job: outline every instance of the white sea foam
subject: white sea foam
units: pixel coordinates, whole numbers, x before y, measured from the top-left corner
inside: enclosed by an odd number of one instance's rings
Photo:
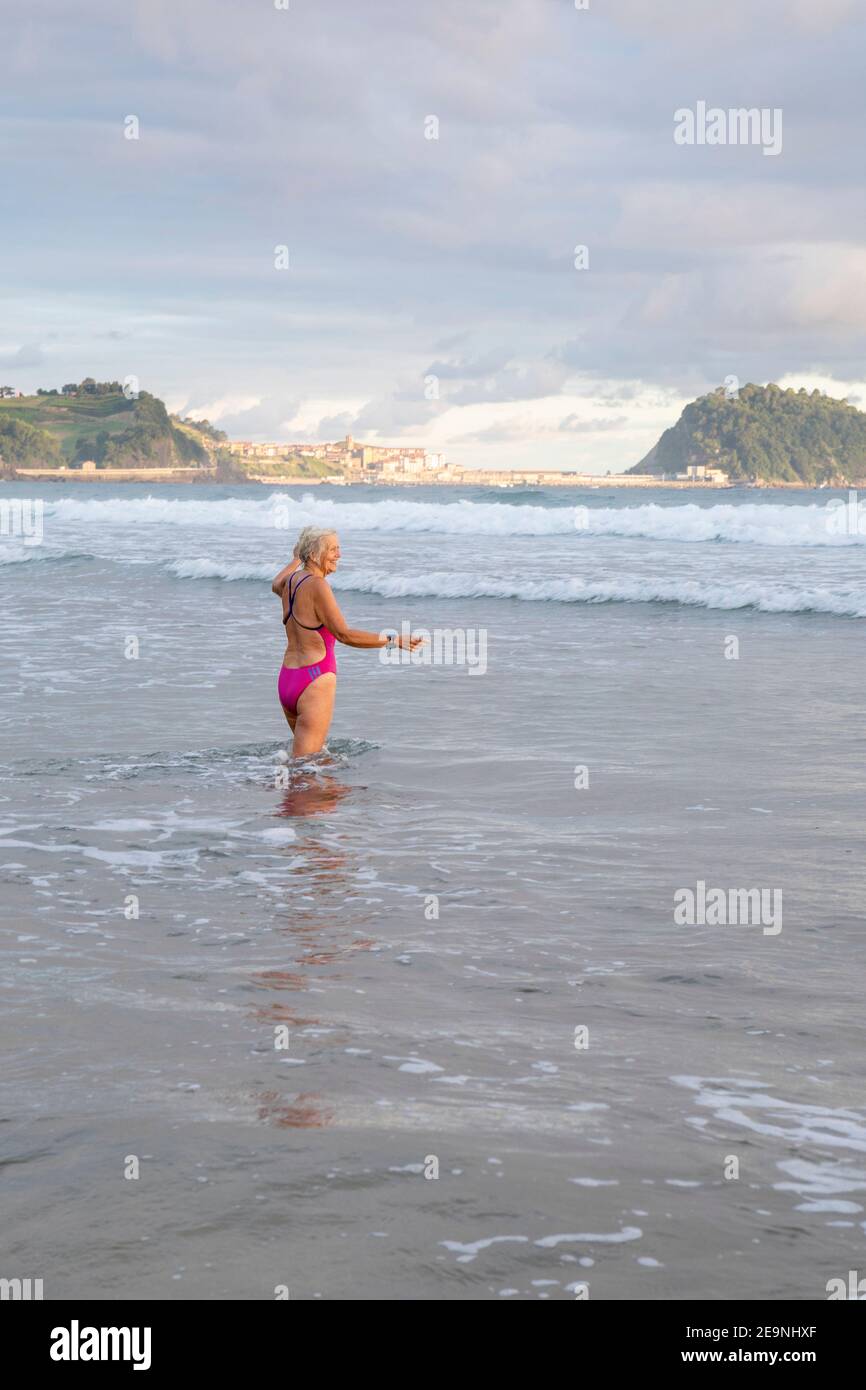
[[[644,1233],[640,1228],[627,1226],[616,1232],[608,1233],[555,1234],[535,1241],[535,1245],[546,1248],[554,1248],[562,1243],[603,1243],[616,1244],[640,1239]]]
[[[818,612],[861,617],[866,616],[866,588],[856,585],[837,590],[821,586],[793,585],[766,580],[716,581],[653,578],[626,574],[613,579],[566,577],[538,580],[491,579],[465,572],[431,572],[415,576],[390,575],[380,572],[360,570],[334,575],[334,589],[372,593],[391,598],[410,597],[453,598],[490,597],[528,602],[599,603],[666,603],[725,610],[753,608],[766,612]]]
[[[778,1191],[789,1191],[816,1199],[838,1197],[839,1193],[866,1192],[866,1171],[848,1164],[837,1162],[822,1162],[805,1159],[788,1159],[778,1163],[779,1170],[788,1175],[788,1180],[774,1184]]]
[[[259,564],[223,561],[205,558],[191,558],[168,563],[165,567],[168,572],[180,578],[189,579],[219,579],[225,581],[250,580],[269,580],[273,578],[274,564]]]
[[[479,1240],[471,1243],[445,1240],[439,1242],[443,1247],[456,1254],[460,1263],[468,1263],[475,1259],[479,1253],[498,1243],[529,1243],[529,1237],[522,1235],[502,1235]]]
[[[164,866],[177,867],[190,867],[196,863],[198,851],[194,849],[161,851],[126,850],[122,851],[107,851],[96,847],[62,843],[40,843],[3,839],[3,846],[27,848],[43,853],[55,853],[70,856],[77,854],[83,857],[97,860],[112,866],[151,868]]]
[[[583,604],[628,603],[660,603],[727,611],[750,608],[767,613],[813,612],[841,616],[866,617],[866,586],[853,584],[836,589],[819,585],[781,583],[770,579],[704,580],[619,575],[616,579],[561,577],[534,581],[490,578],[468,571],[427,571],[409,576],[370,569],[349,569],[336,572],[331,581],[334,591],[372,594],[388,598],[486,598]],[[263,581],[272,577],[272,565],[205,559],[171,561],[165,569],[181,578]]]
[[[34,558],[32,548],[27,549],[21,545],[5,543],[0,545],[0,565],[9,565],[19,563],[24,563]]]
[[[863,1207],[859,1204],[847,1201],[826,1199],[817,1201],[798,1203],[795,1209],[799,1211],[824,1214],[828,1213],[839,1214],[857,1214],[863,1211]]]
[[[313,524],[348,531],[436,533],[463,536],[537,536],[556,535],[633,537],[689,543],[720,541],[768,546],[845,546],[866,544],[866,534],[837,534],[842,528],[833,524],[832,504],[766,503],[727,503],[705,506],[693,503],[662,505],[653,502],[607,508],[593,505],[547,506],[468,501],[425,502],[389,498],[367,501],[337,501],[305,494],[300,498],[276,491],[255,499],[236,497],[222,499],[138,497],[101,499],[66,497],[46,502],[46,514],[56,520],[99,525],[205,527],[280,529],[292,536],[302,525]]]
[[[697,1105],[712,1110],[716,1119],[727,1126],[737,1125],[763,1136],[782,1138],[789,1147],[798,1144],[819,1145],[825,1149],[840,1148],[866,1152],[866,1123],[861,1113],[849,1108],[834,1108],[790,1101],[768,1094],[765,1085],[752,1079],[700,1077],[685,1075],[671,1077],[673,1082],[694,1092]]]

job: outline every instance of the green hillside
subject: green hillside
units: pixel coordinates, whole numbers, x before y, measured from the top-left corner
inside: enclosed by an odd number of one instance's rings
[[[294,453],[290,453],[278,458],[266,459],[240,459],[236,461],[246,474],[265,477],[282,477],[290,475],[294,477],[325,477],[335,472],[335,464],[330,461],[306,457]]]
[[[740,389],[736,398],[727,397],[722,387],[686,406],[676,424],[665,431],[644,459],[628,471],[635,473],[673,474],[685,471],[687,464],[705,464],[726,470],[733,480],[843,485],[866,478],[866,415],[843,400],[828,397],[817,391],[783,389],[773,383],[765,387],[749,384]]]
[[[65,386],[62,393],[42,391],[30,397],[0,396],[0,453],[8,467],[79,466],[85,460],[94,460],[98,467],[208,467],[223,435],[205,423],[201,426],[169,416],[161,400],[142,390],[134,400],[125,396],[119,382],[99,383],[87,378],[83,383]]]

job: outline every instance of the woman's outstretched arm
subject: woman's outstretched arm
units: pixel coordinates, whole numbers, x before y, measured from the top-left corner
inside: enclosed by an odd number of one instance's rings
[[[392,640],[380,634],[360,629],[350,628],[335,599],[332,591],[324,579],[315,579],[313,597],[317,617],[339,642],[350,647],[366,649],[385,647]],[[413,636],[405,639],[397,635],[393,640],[394,645],[414,651],[422,642],[422,638]]]

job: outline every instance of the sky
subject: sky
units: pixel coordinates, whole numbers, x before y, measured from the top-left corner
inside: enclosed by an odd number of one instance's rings
[[[850,0],[594,0],[301,0],[0,0],[0,383],[23,389],[133,376],[175,411],[215,422],[234,438],[293,441],[342,438],[421,445],[467,467],[559,468],[602,473],[636,465],[687,402],[727,379],[817,387],[866,407],[866,194],[861,136],[866,112],[866,9]],[[676,112],[710,108],[776,111],[782,149],[766,154],[764,143],[678,143]]]

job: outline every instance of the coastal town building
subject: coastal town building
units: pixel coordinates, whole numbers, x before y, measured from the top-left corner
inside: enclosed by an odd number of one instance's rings
[[[250,462],[285,460],[287,477],[292,476],[292,459],[313,460],[333,466],[335,471],[328,480],[345,482],[418,484],[445,483],[468,486],[524,487],[553,486],[597,487],[679,487],[699,485],[726,486],[730,480],[723,470],[700,464],[688,465],[686,471],[669,477],[652,474],[588,474],[575,471],[466,469],[446,461],[441,453],[432,453],[419,446],[358,443],[350,433],[343,440],[324,443],[256,443],[248,441],[232,441],[227,445],[231,453]],[[262,476],[262,480],[275,481],[272,473]]]
[[[707,482],[719,485],[726,485],[730,477],[724,470],[704,464],[689,464],[684,473],[675,475],[676,479],[697,482]]]
[[[416,477],[437,472],[445,466],[442,454],[429,454],[423,447],[411,446],[357,444],[352,435],[347,435],[344,440],[324,443],[259,443],[248,441],[230,441],[227,447],[233,455],[253,462],[297,458],[314,460],[335,465],[360,481],[374,481],[379,477]]]

